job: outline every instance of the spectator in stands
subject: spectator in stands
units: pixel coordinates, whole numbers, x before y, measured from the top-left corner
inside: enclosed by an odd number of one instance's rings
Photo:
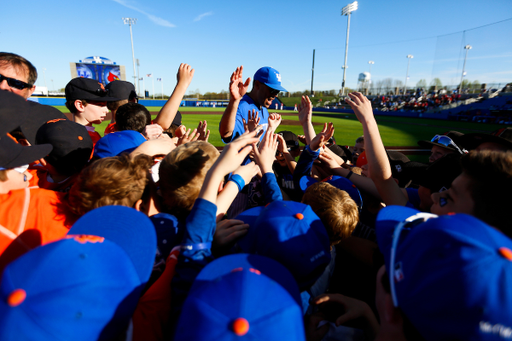
[[[241,135],[244,131],[244,125],[243,120],[249,122],[249,112],[256,112],[259,116],[259,124],[264,125],[270,124],[268,109],[280,91],[287,91],[281,84],[281,76],[278,71],[270,67],[262,67],[255,73],[252,92],[246,93],[250,83],[250,77],[243,83],[243,66],[236,69],[231,76],[230,83],[230,100],[219,124],[219,130],[222,140],[227,143]]]
[[[35,67],[27,60],[23,57],[13,53],[0,52],[0,90],[9,91],[14,93],[27,99],[31,96],[35,89],[35,84],[38,75]]]

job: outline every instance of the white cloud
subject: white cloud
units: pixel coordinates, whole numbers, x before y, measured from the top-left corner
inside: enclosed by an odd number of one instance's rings
[[[208,12],[201,14],[194,19],[194,23],[195,22],[202,20],[205,17],[213,15],[213,12],[209,11],[211,12]]]
[[[146,16],[154,23],[160,26],[169,27],[175,27],[175,25],[164,19],[148,13],[130,4],[123,0],[111,0],[123,6],[136,11]]]

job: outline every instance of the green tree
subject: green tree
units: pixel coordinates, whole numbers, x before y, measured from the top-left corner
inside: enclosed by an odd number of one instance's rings
[[[441,89],[443,85],[442,84],[441,80],[438,78],[434,78],[430,83],[430,87],[429,91],[436,90],[437,90]]]
[[[425,79],[421,79],[417,82],[416,87],[417,88],[427,88],[427,83]]]

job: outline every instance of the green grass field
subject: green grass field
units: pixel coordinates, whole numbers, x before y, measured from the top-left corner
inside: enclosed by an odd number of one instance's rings
[[[434,135],[453,130],[465,133],[476,132],[490,132],[503,127],[502,125],[427,119],[384,116],[376,116],[379,128],[385,146],[392,146],[417,147],[417,140],[430,140]],[[362,128],[354,114],[314,112],[313,120],[315,124],[315,131],[320,132],[323,123],[332,122],[335,127],[335,138],[338,144],[353,146],[356,138],[362,135]],[[181,107],[182,123],[188,128],[194,129],[200,120],[207,120],[209,128],[211,132],[209,141],[216,146],[224,146],[218,131],[218,127],[224,108],[209,108]],[[297,113],[292,111],[279,111],[279,113],[290,113],[294,115],[283,115],[283,120],[289,121],[282,124],[278,129],[292,131],[298,135],[303,133],[298,121]],[[101,135],[109,122],[108,120],[95,127]],[[411,160],[418,161],[426,161],[426,157],[422,155],[410,155]],[[147,107],[150,112],[155,113],[159,111],[161,107]],[[56,106],[64,113],[69,112],[64,106]],[[295,124],[288,124],[291,120]],[[209,114],[200,115],[201,112]]]

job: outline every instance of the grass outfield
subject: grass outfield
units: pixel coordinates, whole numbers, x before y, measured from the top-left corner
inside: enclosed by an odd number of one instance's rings
[[[376,116],[383,142],[387,146],[417,147],[417,140],[430,140],[434,135],[453,130],[465,133],[476,132],[490,132],[503,127],[503,125],[476,123],[429,119],[382,116]],[[338,144],[353,146],[356,138],[362,135],[362,128],[354,114],[314,112],[313,121],[317,132],[322,129],[322,124],[326,122],[333,122],[335,127],[335,138]],[[215,146],[223,146],[218,130],[218,126],[224,109],[220,108],[181,107],[182,117],[182,123],[188,128],[194,129],[200,120],[207,120],[209,128],[211,132],[209,141]],[[303,133],[298,121],[297,113],[292,111],[278,111],[283,114],[289,113],[294,115],[283,115],[283,122],[278,130],[291,130],[298,135]],[[106,121],[95,127],[101,135],[110,121]],[[147,107],[154,117],[161,107]],[[69,112],[64,106],[56,106],[63,112]],[[421,161],[424,157],[413,157],[417,161]]]

